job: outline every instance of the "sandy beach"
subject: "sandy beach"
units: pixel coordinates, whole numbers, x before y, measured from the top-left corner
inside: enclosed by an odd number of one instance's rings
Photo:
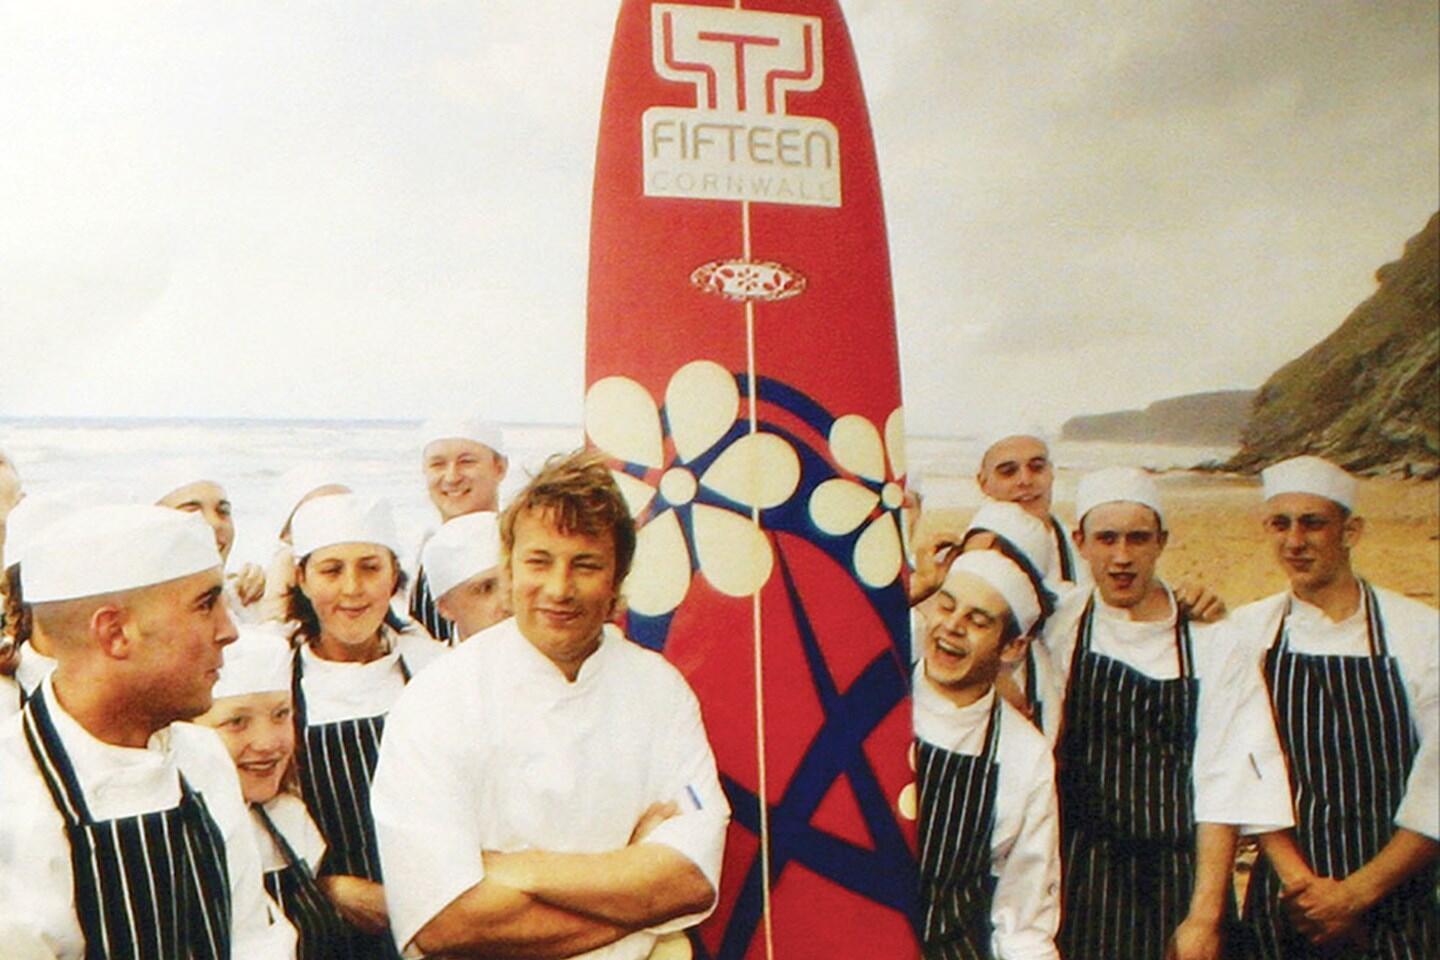
[[[1157,477],[1167,506],[1171,540],[1161,561],[1162,574],[1171,582],[1202,581],[1219,593],[1232,609],[1282,589],[1286,583],[1259,525],[1260,488],[1258,478],[1173,470]],[[1440,483],[1383,478],[1362,480],[1356,512],[1365,519],[1365,530],[1354,556],[1356,570],[1373,582],[1435,606],[1440,585]],[[954,525],[962,529],[974,509],[952,508],[926,511],[921,529]],[[1065,490],[1073,491],[1075,477],[1062,469],[1056,488],[1063,491],[1055,512],[1064,520],[1073,519],[1073,504],[1062,497]]]

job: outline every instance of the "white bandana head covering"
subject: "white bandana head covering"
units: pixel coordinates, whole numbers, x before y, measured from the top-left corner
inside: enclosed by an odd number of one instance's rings
[[[215,700],[227,697],[291,690],[292,653],[289,646],[282,635],[269,626],[243,624],[237,626],[238,639],[224,648],[224,661],[212,695]]]
[[[4,548],[4,561],[6,568],[21,562],[26,554],[42,536],[45,529],[64,517],[77,510],[84,501],[64,494],[52,493],[29,494],[18,502],[7,518]]]
[[[221,566],[222,562],[210,527],[198,515],[149,505],[128,504],[82,507],[49,525],[25,552],[23,583],[27,601],[34,604],[100,595],[155,585]]]
[[[969,574],[981,579],[1004,598],[1023,635],[1029,632],[1041,614],[1041,604],[1034,585],[1029,576],[1009,558],[995,550],[981,550],[964,554],[955,560],[947,573],[946,586],[950,587],[956,574]]]
[[[382,499],[361,498],[352,494],[339,494],[311,499],[296,510],[291,522],[292,541],[295,558],[303,558],[320,548],[343,543],[371,543],[383,546],[398,555],[399,547],[389,503]]]
[[[444,416],[430,419],[423,424],[419,431],[419,445],[422,452],[433,442],[449,439],[463,439],[478,443],[503,456],[501,429],[498,424],[476,417]]]
[[[1352,475],[1338,466],[1322,458],[1313,456],[1300,456],[1277,463],[1262,471],[1263,496],[1266,500],[1285,493],[1302,493],[1320,496],[1339,504],[1349,512],[1354,509],[1357,481]]]
[[[436,534],[427,541],[422,553],[422,564],[429,582],[432,596],[437,600],[468,579],[498,566],[500,561],[499,517],[495,512],[482,511],[460,516],[445,522]]]
[[[1026,511],[1017,503],[993,500],[987,498],[971,519],[965,531],[966,535],[975,530],[988,531],[1003,537],[1016,547],[1031,563],[1043,579],[1050,579],[1055,565],[1054,541],[1046,524]]]
[[[1158,487],[1154,480],[1146,471],[1131,467],[1115,467],[1092,472],[1082,477],[1078,485],[1075,504],[1076,521],[1077,527],[1082,525],[1085,515],[1094,508],[1103,504],[1115,502],[1130,502],[1146,506],[1155,512],[1162,530],[1165,522]]]

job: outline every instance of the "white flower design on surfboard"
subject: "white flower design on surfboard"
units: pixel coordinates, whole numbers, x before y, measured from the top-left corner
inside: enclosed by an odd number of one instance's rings
[[[777,507],[792,496],[800,481],[800,460],[787,440],[768,432],[744,433],[729,440],[740,414],[740,397],[734,374],[713,361],[697,360],[680,367],[668,382],[662,416],[649,391],[630,378],[615,376],[595,381],[586,395],[586,432],[595,445],[627,468],[611,470],[639,526],[634,562],[625,590],[629,609],[644,616],[662,616],[678,607],[689,591],[692,574],[698,573],[719,592],[736,598],[753,594],[768,581],[775,562],[770,542],[753,521],[750,510]]]
[[[861,582],[872,588],[881,588],[892,584],[901,571],[903,559],[901,508],[904,494],[902,480],[905,475],[903,410],[897,407],[886,420],[883,441],[879,430],[867,418],[852,414],[836,418],[827,439],[834,462],[855,478],[836,477],[818,484],[809,499],[810,517],[820,530],[833,536],[845,536],[864,526],[852,550],[854,569]]]

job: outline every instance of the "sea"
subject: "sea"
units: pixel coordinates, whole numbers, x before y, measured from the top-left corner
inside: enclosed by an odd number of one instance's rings
[[[267,563],[276,548],[278,531],[293,504],[285,503],[277,482],[283,473],[304,462],[331,467],[337,480],[364,494],[390,500],[402,544],[416,545],[438,520],[427,498],[420,463],[418,421],[365,420],[0,418],[0,447],[19,470],[24,490],[56,492],[101,502],[152,501],[167,491],[151,489],[160,479],[197,464],[223,481],[233,505],[237,534],[230,563]],[[912,483],[922,491],[929,508],[962,508],[977,505],[980,495],[974,477],[983,441],[977,437],[918,435],[907,438],[907,463]],[[1135,465],[1160,470],[1183,469],[1228,458],[1235,448],[1058,441],[1050,444],[1057,471],[1056,501],[1070,498],[1079,473],[1106,466]],[[584,443],[580,425],[505,424],[502,438],[512,465],[501,489],[501,502],[518,490],[550,454],[573,450]]]

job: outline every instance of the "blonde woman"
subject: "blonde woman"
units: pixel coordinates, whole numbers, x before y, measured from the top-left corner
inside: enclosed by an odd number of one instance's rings
[[[270,628],[241,626],[238,640],[225,651],[225,661],[213,692],[213,707],[196,721],[217,731],[234,761],[245,801],[249,804],[261,857],[265,888],[298,932],[297,960],[324,960],[341,955],[346,938],[345,925],[314,875],[326,853],[326,843],[300,797],[294,771],[295,737],[291,688],[291,652],[282,635]]]

